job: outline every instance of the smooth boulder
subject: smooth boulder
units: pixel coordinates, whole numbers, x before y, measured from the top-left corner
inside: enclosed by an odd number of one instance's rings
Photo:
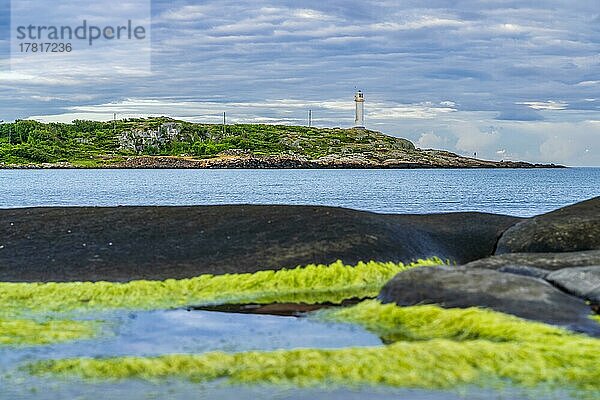
[[[125,281],[139,279],[189,278],[203,274],[243,273],[267,269],[280,269],[315,263],[332,263],[339,259],[351,265],[360,261],[408,262],[420,258],[435,256],[461,263],[492,255],[499,235],[509,226],[522,220],[514,217],[477,213],[464,213],[421,215],[388,215],[339,208],[311,206],[237,206],[65,208],[40,208],[0,210],[0,281]]]
[[[526,266],[512,265],[508,265],[502,267],[497,270],[499,272],[506,273],[510,273],[518,275],[526,276],[536,278],[545,279],[551,271],[544,270],[544,269]]]
[[[564,269],[553,272],[546,277],[548,281],[567,292],[584,299],[589,300],[594,306],[600,306],[600,266],[583,267]]]
[[[559,209],[555,211],[525,220],[509,228],[502,235],[498,243],[496,254],[525,252],[529,253],[548,252],[568,252],[594,250],[600,250],[600,196],[592,199]]]
[[[498,270],[505,267],[514,266],[521,266],[532,267],[552,271],[567,268],[594,265],[600,265],[600,250],[594,250],[590,251],[573,252],[559,253],[510,253],[483,258],[463,265],[470,268],[482,268]]]
[[[589,318],[591,310],[584,301],[562,292],[543,280],[486,269],[478,269],[459,267],[439,267],[435,268],[418,268],[399,273],[383,287],[378,298],[385,303],[394,303],[401,306],[409,306],[423,304],[437,304],[443,307],[450,308],[484,307],[528,319],[561,326],[579,332],[583,332],[600,337],[600,325]]]

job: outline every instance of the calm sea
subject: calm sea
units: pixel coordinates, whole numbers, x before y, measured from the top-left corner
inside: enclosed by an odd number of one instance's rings
[[[183,205],[244,204],[300,204],[336,206],[387,213],[430,213],[456,211],[479,211],[524,216],[531,216],[600,195],[600,168],[572,168],[568,169],[468,170],[0,170],[0,208],[44,206]]]

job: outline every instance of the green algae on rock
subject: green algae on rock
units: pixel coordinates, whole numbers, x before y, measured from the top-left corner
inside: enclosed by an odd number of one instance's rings
[[[90,379],[125,379],[129,378],[154,379],[177,377],[198,381],[208,381],[226,377],[233,383],[269,383],[305,386],[329,384],[354,385],[368,384],[415,388],[453,388],[465,385],[502,384],[577,390],[589,398],[600,391],[600,340],[572,333],[566,330],[539,323],[531,322],[497,312],[475,308],[463,310],[445,309],[435,306],[416,306],[403,308],[393,305],[382,305],[375,301],[367,301],[347,309],[319,312],[318,317],[331,320],[359,323],[391,340],[401,340],[386,346],[326,350],[308,349],[234,353],[213,352],[200,355],[167,355],[155,357],[123,357],[100,359],[81,358],[43,361],[30,364],[27,369],[34,374],[74,375]]]
[[[419,342],[398,342],[388,346],[326,350],[305,349],[267,352],[251,352],[232,354],[218,352],[199,355],[169,355],[149,358],[129,357],[106,359],[91,359],[87,358],[43,361],[29,365],[29,371],[34,374],[76,375],[89,379],[120,379],[133,378],[150,379],[180,377],[198,381],[207,381],[228,377],[231,382],[292,384],[303,386],[329,384],[356,385],[367,384],[419,388],[450,388],[464,385],[495,381],[531,387],[542,385],[593,391],[600,390],[600,370],[596,367],[600,361],[600,345],[597,340],[578,338],[569,344],[562,343],[514,342],[500,343],[483,340],[460,342],[444,339],[436,339]]]
[[[457,308],[445,309],[435,305],[427,305],[404,307],[399,307],[394,304],[383,304],[375,300],[369,300],[352,307],[320,311],[316,316],[326,320],[338,322],[356,323],[377,334],[388,342],[399,341],[417,341],[441,338],[462,341],[479,339],[497,342],[531,341],[574,337],[572,333],[564,329],[542,323],[529,321],[510,315],[490,310],[474,307],[462,309]]]
[[[355,266],[345,265],[340,261],[327,265],[310,265],[287,270],[271,271],[260,271],[253,274],[205,275],[190,279],[157,281],[134,281],[126,283],[94,282],[72,283],[0,283],[0,301],[3,305],[0,315],[20,315],[26,313],[60,312],[78,310],[117,309],[159,309],[198,305],[253,302],[262,304],[282,302],[314,304],[324,302],[339,303],[348,298],[375,297],[383,285],[397,273],[413,267],[441,265],[441,259],[434,258],[405,265],[401,263],[361,262]]]
[[[39,345],[43,345],[80,339],[88,339],[94,337],[96,333],[97,323],[88,321],[50,320],[41,322],[23,319],[4,319],[0,318],[0,346]]]
[[[92,337],[97,324],[81,321],[57,320],[57,314],[72,311],[89,311],[109,309],[159,309],[208,304],[221,304],[229,302],[252,302],[266,304],[276,302],[298,302],[311,304],[325,302],[340,303],[347,298],[376,296],[383,284],[398,272],[414,267],[440,265],[442,261],[434,258],[407,265],[402,264],[371,262],[350,266],[339,261],[330,265],[311,265],[290,270],[270,271],[261,271],[257,273],[213,276],[205,275],[190,279],[159,281],[135,281],[127,283],[92,282],[78,283],[0,283],[0,345],[43,344]],[[45,322],[36,322],[27,318],[32,315],[47,315],[51,317]]]

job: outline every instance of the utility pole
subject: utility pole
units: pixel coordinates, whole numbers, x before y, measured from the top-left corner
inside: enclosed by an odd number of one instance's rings
[[[113,113],[113,133],[116,137],[116,113]]]
[[[308,127],[312,127],[312,110],[309,110],[308,115]]]

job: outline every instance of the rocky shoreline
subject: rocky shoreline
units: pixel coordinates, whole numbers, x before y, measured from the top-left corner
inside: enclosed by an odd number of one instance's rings
[[[114,160],[108,159],[102,165],[92,167],[79,165],[67,162],[21,165],[4,164],[0,163],[0,169],[68,169],[87,168],[130,169],[422,169],[485,168],[564,168],[564,166],[552,164],[534,164],[525,162],[503,161],[489,161],[463,157],[451,153],[436,151],[423,151],[416,156],[397,158],[382,158],[374,156],[361,154],[349,156],[332,155],[316,159],[310,159],[303,157],[291,155],[273,156],[256,156],[250,155],[232,156],[228,155],[209,159],[197,159],[186,157],[156,156],[145,156],[125,157],[121,160]]]

